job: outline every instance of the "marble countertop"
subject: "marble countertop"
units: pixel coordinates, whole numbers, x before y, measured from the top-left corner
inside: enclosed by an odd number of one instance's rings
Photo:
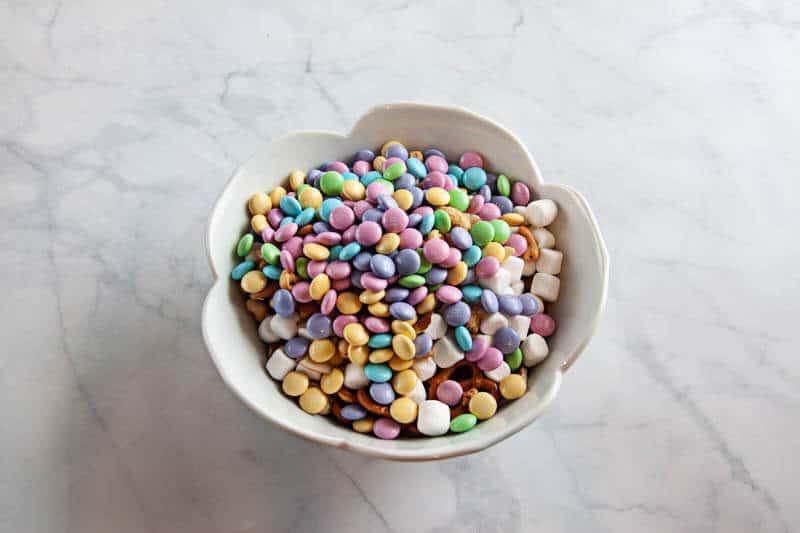
[[[800,9],[792,2],[619,2],[613,10],[596,2],[504,3],[482,10],[479,3],[373,2],[335,10],[323,2],[281,2],[279,8],[239,0],[205,7],[195,2],[63,2],[0,1],[0,340],[0,416],[0,530],[34,532],[451,531],[468,532],[557,531],[742,532],[800,530],[796,482],[800,475],[800,365],[797,354],[800,290],[798,228],[800,108]],[[530,428],[484,453],[435,464],[395,464],[326,449],[284,434],[248,411],[222,384],[203,346],[199,321],[201,301],[211,281],[202,241],[207,213],[231,170],[270,138],[304,127],[345,131],[368,106],[402,99],[461,104],[511,127],[530,148],[548,181],[567,183],[584,192],[600,221],[611,254],[612,276],[608,306],[596,338],[568,374],[556,404]]]

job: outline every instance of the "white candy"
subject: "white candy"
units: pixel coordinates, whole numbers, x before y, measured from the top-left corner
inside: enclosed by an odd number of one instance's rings
[[[516,315],[508,319],[508,326],[512,328],[519,336],[522,339],[528,335],[531,321],[529,317],[524,316],[520,315]]]
[[[516,213],[520,214],[524,216],[526,212],[527,206],[516,206],[513,208],[513,212]],[[512,229],[516,228],[517,227],[512,227]]]
[[[554,235],[550,231],[545,228],[536,228],[531,232],[538,245],[540,249],[543,248],[555,248],[555,239]]]
[[[432,357],[431,357],[414,362],[412,368],[421,382],[427,381],[436,373],[437,367]]]
[[[297,366],[296,370],[306,374],[313,380],[319,381],[319,380],[323,374],[329,374],[332,369],[329,364],[315,362],[306,357],[300,360]]]
[[[533,275],[536,271],[536,262],[532,261],[526,261],[523,270],[523,276],[529,276]]]
[[[515,295],[521,295],[524,289],[524,282],[520,280],[516,281],[511,284],[512,293]]]
[[[509,366],[504,360],[498,367],[493,370],[484,372],[485,376],[490,379],[498,383],[504,378],[509,375],[510,375],[511,371]]]
[[[423,385],[421,380],[416,381],[415,387],[410,394],[403,395],[409,398],[413,401],[418,405],[426,401],[427,395],[425,387]]]
[[[437,340],[443,337],[447,330],[447,325],[442,316],[437,313],[433,313],[429,324],[425,331],[425,332],[429,334],[433,340]]]
[[[270,322],[272,317],[269,316],[263,319],[260,324],[258,329],[258,333],[260,337],[264,342],[268,343],[272,343],[277,341],[281,338],[273,332],[270,326]]]
[[[533,201],[527,205],[525,212],[525,217],[529,224],[538,227],[548,226],[554,221],[557,215],[557,205],[552,200],[546,199]]]
[[[345,369],[344,385],[348,388],[353,389],[359,389],[369,385],[369,380],[365,375],[362,367],[353,363],[349,363]]]
[[[423,434],[427,436],[437,436],[442,435],[448,432],[450,423],[450,410],[448,406],[442,402],[437,400],[426,400],[419,405],[417,420],[417,429]]]
[[[558,275],[561,271],[563,257],[563,253],[561,251],[545,248],[540,250],[540,254],[536,264],[536,271],[547,274]]]
[[[524,260],[518,257],[514,256],[510,256],[501,264],[501,268],[507,271],[509,274],[511,282],[518,281],[521,277],[523,272],[524,266]]]
[[[531,290],[531,292],[546,302],[554,302],[558,299],[560,286],[560,279],[557,277],[550,274],[542,273],[537,273],[534,275]]]
[[[276,349],[267,362],[266,369],[272,378],[278,380],[282,380],[288,373],[294,369],[296,365],[296,361],[288,357],[282,349]]]
[[[499,269],[495,275],[490,278],[480,278],[479,283],[482,287],[490,289],[498,295],[498,296],[506,294],[512,294],[513,292],[510,286],[512,280],[508,271],[504,269]]]
[[[533,366],[544,360],[549,355],[549,349],[546,340],[540,335],[533,333],[523,340],[521,344],[521,348],[523,355],[523,364],[527,367]]]
[[[464,358],[464,354],[450,338],[445,336],[434,343],[433,352],[433,359],[436,365],[441,368],[449,368],[459,361]]]
[[[480,325],[480,331],[485,334],[492,335],[500,328],[508,326],[508,319],[502,314],[498,312],[490,315],[483,320]]]
[[[296,313],[286,317],[282,317],[279,315],[274,315],[270,322],[270,327],[275,334],[284,340],[289,340],[298,334],[298,316]]]

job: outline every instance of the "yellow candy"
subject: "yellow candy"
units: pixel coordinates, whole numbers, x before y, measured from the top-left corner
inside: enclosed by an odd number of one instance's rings
[[[398,372],[411,368],[416,360],[412,359],[405,360],[400,358],[394,355],[388,364],[393,371]]]
[[[260,270],[255,270],[246,273],[240,282],[242,290],[251,294],[259,292],[265,288],[267,284],[267,279]]]
[[[434,308],[436,304],[436,300],[434,294],[429,294],[416,306],[416,310],[418,314],[425,314],[431,312]]]
[[[357,180],[346,180],[343,184],[342,196],[346,199],[356,201],[364,199],[365,195],[365,189],[364,185]]]
[[[504,260],[514,255],[515,252],[514,248],[508,246],[504,246],[504,254],[505,252]]]
[[[362,419],[354,421],[352,425],[353,430],[360,433],[368,433],[372,432],[373,427],[374,423],[373,419],[369,418],[362,418]]]
[[[320,273],[312,279],[309,289],[309,293],[313,300],[321,300],[324,295],[330,290],[331,286],[330,278],[325,273]]]
[[[300,396],[299,403],[302,409],[310,414],[319,414],[328,408],[328,397],[318,388],[312,387],[309,388]]]
[[[342,314],[351,315],[358,313],[361,309],[362,305],[357,295],[351,292],[344,292],[338,295],[336,303],[337,308]]]
[[[394,353],[392,349],[386,348],[374,350],[370,353],[369,358],[370,363],[384,363],[390,361],[394,357]]]
[[[415,389],[418,379],[417,375],[412,369],[407,369],[395,374],[392,379],[392,385],[394,389],[398,394],[405,395],[410,394]]]
[[[499,384],[499,389],[502,396],[506,399],[513,400],[519,398],[525,394],[527,386],[525,379],[520,374],[510,374],[501,380]]]
[[[521,225],[525,222],[525,218],[522,214],[511,212],[512,213],[507,213],[501,216],[501,219],[511,226],[517,226]]]
[[[390,316],[389,305],[383,302],[378,302],[368,306],[368,310],[370,314],[377,317],[384,318]]]
[[[386,158],[382,156],[377,156],[373,161],[373,167],[375,171],[382,172],[383,170],[383,165],[385,162]]]
[[[438,187],[433,187],[426,190],[425,197],[429,204],[436,206],[445,206],[449,204],[450,198],[449,193],[444,188]]]
[[[362,303],[367,304],[373,304],[381,301],[385,295],[385,291],[373,291],[365,290],[360,294],[359,298]]]
[[[407,337],[412,340],[416,339],[416,332],[410,323],[406,321],[394,320],[391,325],[392,331],[399,335],[403,335]]]
[[[267,227],[269,226],[268,222],[265,216],[261,214],[257,214],[259,215],[254,215],[251,219],[251,228],[259,234]]]
[[[351,345],[348,349],[347,353],[350,361],[355,364],[362,367],[366,365],[370,354],[369,349],[366,345],[362,346],[353,346]]]
[[[268,193],[273,206],[279,205],[280,201],[283,197],[287,195],[287,191],[283,187],[279,186],[272,190],[274,191]]]
[[[269,311],[267,304],[262,301],[251,299],[246,300],[246,307],[251,313],[258,322],[261,322],[267,315]]]
[[[494,397],[487,392],[482,391],[475,394],[470,400],[468,406],[470,412],[480,420],[484,420],[489,418],[495,414],[497,407],[497,403]]]
[[[284,378],[282,382],[282,389],[285,394],[289,396],[296,397],[301,395],[308,389],[309,383],[309,379],[307,375],[303,373],[295,371],[290,371]]]
[[[323,363],[331,359],[336,354],[336,348],[334,343],[329,339],[317,339],[312,342],[309,347],[309,356],[313,362]]]
[[[323,198],[322,193],[317,189],[313,187],[307,187],[299,194],[298,200],[302,207],[305,208],[311,207],[317,210],[321,205]]]
[[[304,183],[306,178],[306,174],[300,170],[293,170],[289,175],[289,181],[290,187],[293,191],[297,191],[298,188]]]
[[[387,156],[387,153],[390,146],[394,144],[401,144],[399,141],[395,140],[390,140],[383,144],[383,145],[381,149],[381,155],[385,157]]]
[[[502,245],[496,242],[490,242],[484,246],[483,251],[483,257],[492,256],[496,258],[501,262],[505,259],[505,252]]]
[[[326,247],[322,245],[315,243],[308,243],[303,246],[303,254],[307,257],[313,260],[319,261],[323,261],[327,259],[330,254],[330,250]]]
[[[400,423],[409,423],[415,421],[417,414],[417,404],[409,398],[405,397],[401,397],[394,400],[390,406],[390,416],[396,421]]]
[[[400,239],[398,235],[394,233],[387,233],[382,236],[380,240],[376,246],[376,253],[385,255],[389,254],[397,249],[400,243]]]
[[[369,340],[369,336],[362,324],[356,322],[349,324],[344,328],[343,333],[344,339],[352,346],[362,346],[367,344]]]
[[[415,355],[415,344],[408,336],[399,334],[392,337],[392,347],[397,356],[404,360],[414,359]]]
[[[446,280],[446,284],[456,286],[463,282],[466,278],[468,270],[467,264],[460,260],[454,267],[449,270]]]
[[[320,380],[320,386],[323,392],[329,395],[337,393],[343,385],[344,381],[344,373],[338,368],[333,368],[330,373],[322,376]]]
[[[394,192],[393,197],[396,202],[401,209],[408,210],[412,206],[413,202],[413,197],[412,193],[408,190],[404,189],[399,189]]]
[[[423,156],[422,152],[418,151],[413,151],[409,152],[409,157],[418,159],[421,161],[422,161],[424,156]]]
[[[258,192],[251,196],[248,201],[248,208],[252,216],[253,215],[266,215],[272,207],[271,201],[268,195],[263,192]]]

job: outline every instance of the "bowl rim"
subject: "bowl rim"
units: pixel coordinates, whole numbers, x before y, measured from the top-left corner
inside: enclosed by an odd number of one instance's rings
[[[402,461],[427,461],[461,456],[479,452],[508,438],[525,428],[541,415],[557,395],[563,381],[564,374],[583,352],[594,335],[606,305],[609,279],[609,260],[608,251],[595,216],[582,194],[571,187],[545,182],[534,158],[516,135],[507,128],[489,118],[460,106],[411,102],[397,102],[372,106],[362,113],[347,133],[327,130],[297,130],[278,136],[256,150],[233,170],[218,194],[207,220],[204,235],[204,245],[209,266],[213,276],[213,281],[205,296],[201,313],[201,329],[204,343],[221,379],[243,403],[262,418],[293,435],[312,441],[378,458]],[[555,373],[555,382],[548,395],[540,398],[539,408],[520,416],[512,423],[501,429],[460,445],[449,444],[416,450],[383,449],[377,446],[366,446],[343,439],[332,438],[285,424],[282,420],[274,418],[253,403],[234,386],[233,381],[221,364],[221,359],[208,335],[208,309],[214,288],[227,280],[227,275],[221,276],[214,262],[211,244],[211,234],[226,195],[240,171],[267,147],[300,135],[316,135],[333,136],[346,139],[355,131],[366,118],[375,113],[409,108],[434,110],[438,112],[456,113],[483,122],[507,135],[524,152],[534,171],[533,179],[540,185],[563,188],[575,197],[579,206],[590,223],[598,253],[602,261],[601,298],[591,324],[588,324],[583,339]]]

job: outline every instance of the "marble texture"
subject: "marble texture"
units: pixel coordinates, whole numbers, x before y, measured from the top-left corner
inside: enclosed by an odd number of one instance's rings
[[[0,417],[0,530],[33,532],[444,531],[516,531],[785,532],[800,529],[796,482],[800,474],[800,373],[796,345],[800,338],[800,247],[796,238],[800,124],[800,7],[789,1],[620,2],[496,3],[368,2],[334,10],[322,2],[113,2],[0,0],[0,341]],[[200,305],[210,279],[202,242],[206,213],[233,168],[273,136],[304,128],[346,130],[369,105],[401,99],[461,104],[507,125],[529,145],[547,180],[573,185],[588,197],[604,231],[613,264],[609,303],[598,335],[570,371],[555,405],[534,426],[482,454],[431,464],[394,464],[322,448],[267,427],[224,387],[205,352],[199,327]]]

